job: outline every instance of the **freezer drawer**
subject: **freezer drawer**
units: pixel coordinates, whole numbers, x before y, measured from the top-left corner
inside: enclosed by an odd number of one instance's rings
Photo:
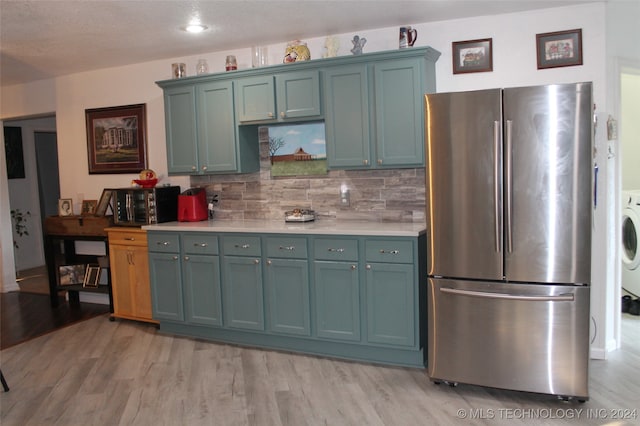
[[[543,393],[588,399],[589,323],[589,287],[557,285],[508,284],[428,278],[429,309],[428,372],[431,379],[523,391]]]

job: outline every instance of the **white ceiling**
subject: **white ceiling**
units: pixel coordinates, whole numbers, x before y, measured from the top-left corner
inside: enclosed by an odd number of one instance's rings
[[[0,0],[0,82],[2,86],[22,83],[96,69],[245,47],[257,44],[269,44],[385,27],[553,7],[590,1],[554,0],[429,0],[413,1],[391,0],[322,1],[304,0],[273,1],[211,0],[155,0]],[[194,15],[199,15],[201,21],[210,28],[197,36],[180,30]]]

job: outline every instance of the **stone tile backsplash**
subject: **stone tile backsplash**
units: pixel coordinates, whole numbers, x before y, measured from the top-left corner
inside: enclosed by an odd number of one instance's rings
[[[261,171],[250,174],[241,174],[192,176],[190,182],[192,187],[206,187],[208,199],[217,193],[219,201],[214,207],[216,219],[284,219],[284,212],[296,208],[311,209],[316,212],[317,220],[326,219],[407,222],[425,222],[425,169],[345,170],[329,171],[326,176],[271,177],[268,153],[268,141],[261,140]],[[340,202],[340,189],[343,184],[350,190],[350,206],[342,206]]]

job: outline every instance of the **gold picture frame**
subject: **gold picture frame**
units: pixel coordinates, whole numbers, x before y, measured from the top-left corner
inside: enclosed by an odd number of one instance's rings
[[[83,200],[82,203],[81,215],[86,216],[95,214],[97,205],[97,200]]]
[[[83,287],[88,288],[94,288],[98,287],[101,269],[99,266],[88,266],[84,278],[83,283]]]

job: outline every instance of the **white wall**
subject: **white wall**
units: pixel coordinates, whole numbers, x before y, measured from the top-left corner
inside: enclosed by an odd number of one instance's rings
[[[604,2],[523,13],[481,17],[431,23],[420,23],[420,17],[416,16],[416,23],[406,22],[418,30],[417,46],[428,45],[442,52],[436,71],[438,91],[456,91],[496,87],[522,86],[564,82],[593,81],[595,102],[606,115],[607,98],[606,61],[606,8]],[[162,93],[153,81],[170,78],[170,63],[186,62],[188,75],[193,75],[198,57],[206,58],[213,73],[223,71],[226,54],[235,54],[240,68],[250,67],[250,48],[221,52],[151,62],[72,75],[27,85],[3,88],[0,118],[18,117],[46,111],[56,111],[61,175],[61,197],[78,199],[80,193],[86,198],[98,198],[103,187],[128,185],[133,175],[88,175],[84,113],[84,109],[146,102],[149,154],[149,166],[163,178],[162,183],[170,182],[186,188],[190,183],[186,178],[166,178],[164,123]],[[611,207],[604,204],[595,211],[592,304],[592,313],[599,332],[593,336],[592,348],[598,357],[604,357],[612,338],[606,323],[611,310],[601,308],[600,301],[606,299],[607,287],[613,286],[613,276],[609,271],[611,264],[606,262],[610,242],[607,211]],[[583,36],[583,66],[537,70],[535,34],[540,33],[567,30],[581,27]],[[451,42],[479,38],[493,38],[493,72],[452,75]],[[355,33],[368,40],[363,52],[397,49],[398,28],[390,27],[338,35],[341,46],[338,55],[350,55],[351,40]],[[601,176],[610,177],[606,159],[606,147],[600,147],[602,136],[597,136],[598,158]],[[286,43],[284,39],[282,44],[269,45],[269,63],[280,63]],[[324,37],[306,40],[313,58],[322,57],[324,41]],[[598,188],[604,194],[609,183],[605,182]]]
[[[622,167],[622,190],[640,190],[640,119],[640,74],[635,74],[623,73],[621,80],[621,109],[620,126],[619,131],[621,163]]]

